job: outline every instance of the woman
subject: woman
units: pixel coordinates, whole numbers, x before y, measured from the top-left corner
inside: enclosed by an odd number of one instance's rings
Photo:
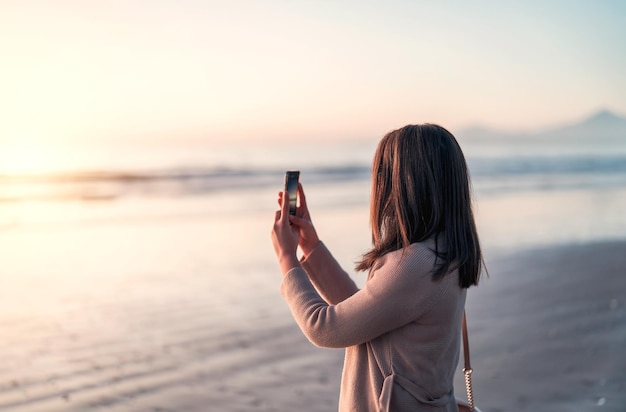
[[[281,291],[302,331],[313,344],[324,347],[346,348],[339,407],[340,411],[457,411],[453,388],[453,379],[459,358],[461,327],[467,288],[478,283],[483,264],[482,255],[471,206],[469,175],[463,153],[452,134],[440,126],[425,124],[407,126],[389,133],[379,143],[372,165],[372,191],[370,213],[373,245],[358,264],[357,270],[369,272],[364,288],[359,290],[319,239],[311,220],[302,186],[299,187],[300,204],[295,217],[289,215],[284,193],[279,194],[280,210],[276,212],[272,240],[283,277]],[[304,257],[299,261],[296,254],[299,245]]]

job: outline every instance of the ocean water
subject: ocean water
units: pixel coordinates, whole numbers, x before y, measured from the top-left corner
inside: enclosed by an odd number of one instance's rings
[[[129,148],[84,150],[62,168],[42,174],[0,174],[0,229],[4,235],[54,225],[81,225],[99,221],[123,222],[131,226],[146,219],[182,219],[186,216],[207,216],[219,214],[227,219],[230,214],[248,214],[271,209],[275,205],[266,196],[281,189],[284,171],[288,169],[301,169],[301,180],[308,190],[316,191],[313,202],[321,207],[341,207],[353,203],[368,208],[370,184],[370,164],[376,141],[349,141],[300,144],[228,144],[203,147]],[[501,244],[490,239],[512,234],[521,242],[581,241],[617,237],[626,232],[622,210],[624,205],[623,191],[626,186],[626,147],[620,146],[526,144],[470,143],[464,145],[472,179],[479,224],[485,229],[485,243]],[[546,229],[537,231],[536,224]],[[506,243],[515,247],[515,240]]]

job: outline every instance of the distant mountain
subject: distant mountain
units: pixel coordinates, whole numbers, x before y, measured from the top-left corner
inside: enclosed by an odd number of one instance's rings
[[[620,140],[626,141],[626,118],[616,114],[607,110],[601,110],[580,122],[573,124],[546,130],[540,133],[535,134],[534,137],[545,139],[563,139],[586,140],[590,139],[615,141]]]
[[[536,132],[517,132],[502,131],[481,127],[473,127],[462,130],[457,133],[460,139],[470,142],[488,142],[496,140],[516,141],[518,140],[562,141],[582,143],[603,142],[619,142],[626,143],[626,117],[618,115],[608,110],[601,110],[579,122],[572,124],[559,126]]]

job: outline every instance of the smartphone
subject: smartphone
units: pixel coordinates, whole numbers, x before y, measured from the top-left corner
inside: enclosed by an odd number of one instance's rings
[[[300,171],[287,171],[285,177],[285,191],[287,192],[289,204],[289,215],[296,215],[297,197],[299,177]]]

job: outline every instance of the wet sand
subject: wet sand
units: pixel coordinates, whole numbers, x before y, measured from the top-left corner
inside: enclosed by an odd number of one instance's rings
[[[467,306],[474,371],[473,378],[477,403],[486,411],[588,411],[592,410],[621,411],[626,403],[626,253],[626,242],[600,242],[599,243],[571,245],[532,250],[495,259],[490,264],[491,277],[471,293]]]
[[[0,411],[336,411],[343,351],[315,348],[299,332],[278,292],[279,277],[268,280],[268,274],[275,270],[270,260],[264,265],[247,268],[245,282],[219,286],[203,276],[191,277],[182,282],[168,276],[138,283],[136,277],[121,278],[88,297],[83,289],[63,294],[63,300],[52,313],[43,306],[24,313],[0,313]],[[626,241],[568,245],[501,255],[488,261],[491,278],[485,278],[480,287],[471,290],[467,307],[469,319],[475,398],[482,411],[564,411],[581,410],[622,411],[626,396]],[[464,397],[460,367],[456,395]]]

